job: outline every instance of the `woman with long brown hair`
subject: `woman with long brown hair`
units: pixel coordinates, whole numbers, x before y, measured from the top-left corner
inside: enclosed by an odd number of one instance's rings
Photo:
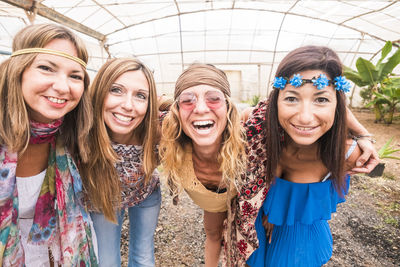
[[[92,122],[91,109],[88,92],[89,78],[86,69],[88,54],[83,42],[69,30],[61,26],[50,24],[39,24],[25,27],[14,36],[12,56],[0,65],[0,173],[0,266],[49,266],[53,263],[65,266],[97,266],[92,243],[89,216],[82,205],[82,182],[75,163],[79,161],[86,161],[88,157],[87,135]]]
[[[94,123],[89,135],[90,160],[82,165],[82,174],[90,205],[90,209],[94,210],[91,214],[97,238],[100,266],[121,266],[120,247],[121,231],[125,210],[129,213],[129,266],[154,266],[154,234],[158,219],[161,202],[161,197],[158,173],[156,169],[157,163],[156,145],[159,125],[158,118],[156,86],[151,70],[138,60],[131,58],[111,59],[101,67],[92,84],[90,90],[94,114]]]
[[[336,53],[328,47],[307,46],[293,50],[279,63],[274,83],[274,89],[269,98],[265,113],[266,137],[266,171],[265,184],[271,185],[255,222],[259,246],[246,262],[250,266],[321,266],[329,260],[332,254],[332,237],[327,220],[331,219],[331,213],[336,211],[336,204],[343,202],[349,186],[349,176],[345,173],[351,170],[360,154],[356,141],[349,138],[346,123],[345,93],[349,91],[350,83],[342,76],[342,65]]]

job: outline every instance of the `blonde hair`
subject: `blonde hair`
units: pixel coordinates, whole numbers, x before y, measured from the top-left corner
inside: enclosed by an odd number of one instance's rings
[[[154,130],[159,127],[157,105],[157,98],[156,87],[152,72],[142,63],[139,60],[131,58],[120,58],[108,61],[101,67],[94,80],[90,88],[90,94],[92,102],[94,115],[94,123],[89,135],[90,160],[82,164],[81,169],[84,179],[84,185],[90,201],[94,208],[100,210],[108,220],[115,222],[115,205],[119,206],[120,200],[120,182],[118,174],[114,165],[119,159],[112,147],[108,129],[104,121],[103,111],[105,98],[116,79],[128,71],[140,71],[144,74],[149,85],[149,101],[145,117],[139,126],[131,134],[139,139],[143,146],[143,159],[142,159],[145,175],[145,182],[148,182],[157,164],[157,160],[155,152],[157,139],[157,131]]]
[[[8,59],[1,63],[0,68],[0,143],[5,145],[12,151],[23,153],[28,145],[30,134],[29,117],[22,92],[22,76],[24,72],[32,63],[38,54],[36,53],[15,56]],[[87,141],[87,137],[92,121],[92,117],[90,101],[88,92],[89,80],[89,76],[84,68],[84,92],[78,104],[73,110],[66,114],[60,131],[64,142],[76,160],[80,154],[82,159],[87,160],[87,154],[88,150]],[[77,51],[77,57],[86,63],[88,60],[88,54],[84,44],[81,39],[65,27],[53,24],[38,24],[28,26],[19,31],[14,37],[12,46],[13,52],[23,49],[32,48],[42,48],[55,39],[61,39],[70,41],[75,47]]]
[[[220,164],[220,170],[222,173],[222,180],[229,188],[232,183],[237,187],[240,182],[240,176],[244,173],[246,166],[245,146],[246,142],[243,128],[240,123],[239,113],[229,97],[231,95],[229,83],[225,73],[221,70],[212,65],[206,64],[193,64],[186,69],[180,76],[177,81],[175,86],[174,99],[176,100],[183,91],[188,88],[202,84],[211,86],[222,91],[226,97],[228,109],[227,125],[222,135],[222,145],[217,159]],[[181,190],[180,179],[186,177],[179,177],[179,170],[183,162],[185,144],[192,142],[190,138],[182,131],[182,122],[179,115],[179,108],[176,101],[172,105],[169,113],[165,118],[162,125],[162,136],[160,144],[160,157],[163,170],[163,175],[167,177],[170,189],[174,194],[178,194]]]

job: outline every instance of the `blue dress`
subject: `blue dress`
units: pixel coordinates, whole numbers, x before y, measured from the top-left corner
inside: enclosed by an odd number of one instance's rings
[[[259,247],[250,257],[246,263],[250,266],[305,266],[310,267],[323,265],[329,260],[332,254],[332,236],[327,220],[331,219],[331,213],[336,211],[337,204],[345,201],[345,199],[339,196],[334,187],[330,179],[322,182],[312,183],[295,183],[277,177],[271,186],[266,199],[260,211],[256,220],[255,225],[259,242]],[[262,215],[268,215],[268,221],[274,225],[271,243],[267,241],[265,230],[262,224]],[[345,192],[343,192],[343,196],[346,194],[349,186],[349,176],[346,177],[347,184]]]
[[[287,266],[306,267],[321,266],[329,261],[332,255],[332,236],[329,225],[327,221],[331,219],[331,213],[336,212],[336,208],[337,204],[345,201],[344,197],[348,192],[350,180],[350,176],[346,175],[346,186],[341,198],[333,185],[331,179],[327,179],[329,173],[322,182],[310,183],[295,183],[276,177],[268,192],[267,196],[260,210],[256,219],[255,226],[259,243],[259,248],[253,252],[246,263],[251,267],[260,266],[276,266],[283,267]],[[265,230],[262,224],[262,219],[263,215],[268,215],[268,221],[274,225],[272,234],[271,243],[268,243]],[[352,154],[357,144],[354,140],[352,144],[345,155],[346,160]]]

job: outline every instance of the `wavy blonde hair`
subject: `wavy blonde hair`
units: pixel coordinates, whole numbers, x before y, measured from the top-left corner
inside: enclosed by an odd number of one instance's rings
[[[176,100],[183,91],[188,88],[199,85],[209,85],[222,91],[225,95],[228,109],[227,125],[222,134],[222,145],[219,151],[218,160],[222,174],[222,180],[229,188],[232,183],[237,187],[240,182],[240,176],[244,173],[246,166],[245,146],[246,142],[243,128],[241,125],[238,111],[230,99],[230,86],[225,73],[221,70],[210,64],[193,64],[186,69],[180,76],[176,82],[174,96],[175,100],[170,109],[169,113],[165,118],[162,125],[162,136],[159,149],[161,163],[163,170],[163,175],[167,178],[170,189],[175,195],[179,193],[182,188],[178,171],[183,163],[184,151],[184,145],[193,141],[182,131],[182,122],[179,115],[179,107]]]
[[[11,57],[0,64],[0,143],[6,145],[12,151],[23,153],[28,146],[30,134],[29,116],[27,110],[22,91],[22,76],[24,72],[32,63],[36,57],[38,53],[33,53]],[[92,124],[92,113],[88,91],[89,81],[89,76],[84,68],[84,91],[78,105],[71,111],[65,115],[60,131],[62,139],[72,155],[77,160],[79,156],[84,160],[88,160],[88,153],[87,138],[89,130]],[[14,37],[12,47],[13,52],[23,49],[30,48],[42,48],[52,41],[57,39],[68,40],[75,46],[77,53],[77,57],[88,63],[88,54],[85,46],[81,39],[65,27],[53,24],[38,24],[28,26],[19,31]]]
[[[157,104],[157,98],[156,87],[152,72],[139,60],[131,58],[121,58],[108,61],[101,67],[94,80],[90,88],[90,94],[92,101],[94,116],[94,123],[89,135],[90,160],[82,164],[81,169],[84,179],[83,181],[88,197],[93,208],[102,212],[109,221],[116,222],[115,211],[115,207],[118,207],[121,199],[120,184],[120,180],[116,169],[115,164],[119,159],[112,147],[108,129],[104,121],[104,101],[116,79],[128,71],[140,71],[144,74],[149,85],[149,101],[145,117],[139,126],[133,131],[132,136],[138,138],[143,146],[143,157],[142,161],[145,174],[145,182],[148,182],[157,164],[157,160],[155,151],[157,139],[157,131],[154,130],[159,128]]]

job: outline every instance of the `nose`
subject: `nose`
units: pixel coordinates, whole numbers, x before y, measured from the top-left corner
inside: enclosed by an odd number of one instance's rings
[[[194,111],[196,113],[204,113],[209,111],[209,107],[208,107],[204,98],[205,97],[198,97],[196,103],[196,105]]]
[[[304,126],[308,125],[313,121],[314,115],[314,114],[311,103],[304,102],[299,108],[300,109],[298,113],[298,122]]]
[[[122,104],[121,102],[121,107],[126,110],[130,111],[132,110],[134,105],[133,104],[133,100],[131,96],[127,95],[123,98]]]
[[[62,94],[66,93],[70,91],[70,85],[69,87],[68,77],[65,75],[61,74],[56,76],[56,80],[54,81],[53,86],[52,86],[54,90],[61,94]]]

